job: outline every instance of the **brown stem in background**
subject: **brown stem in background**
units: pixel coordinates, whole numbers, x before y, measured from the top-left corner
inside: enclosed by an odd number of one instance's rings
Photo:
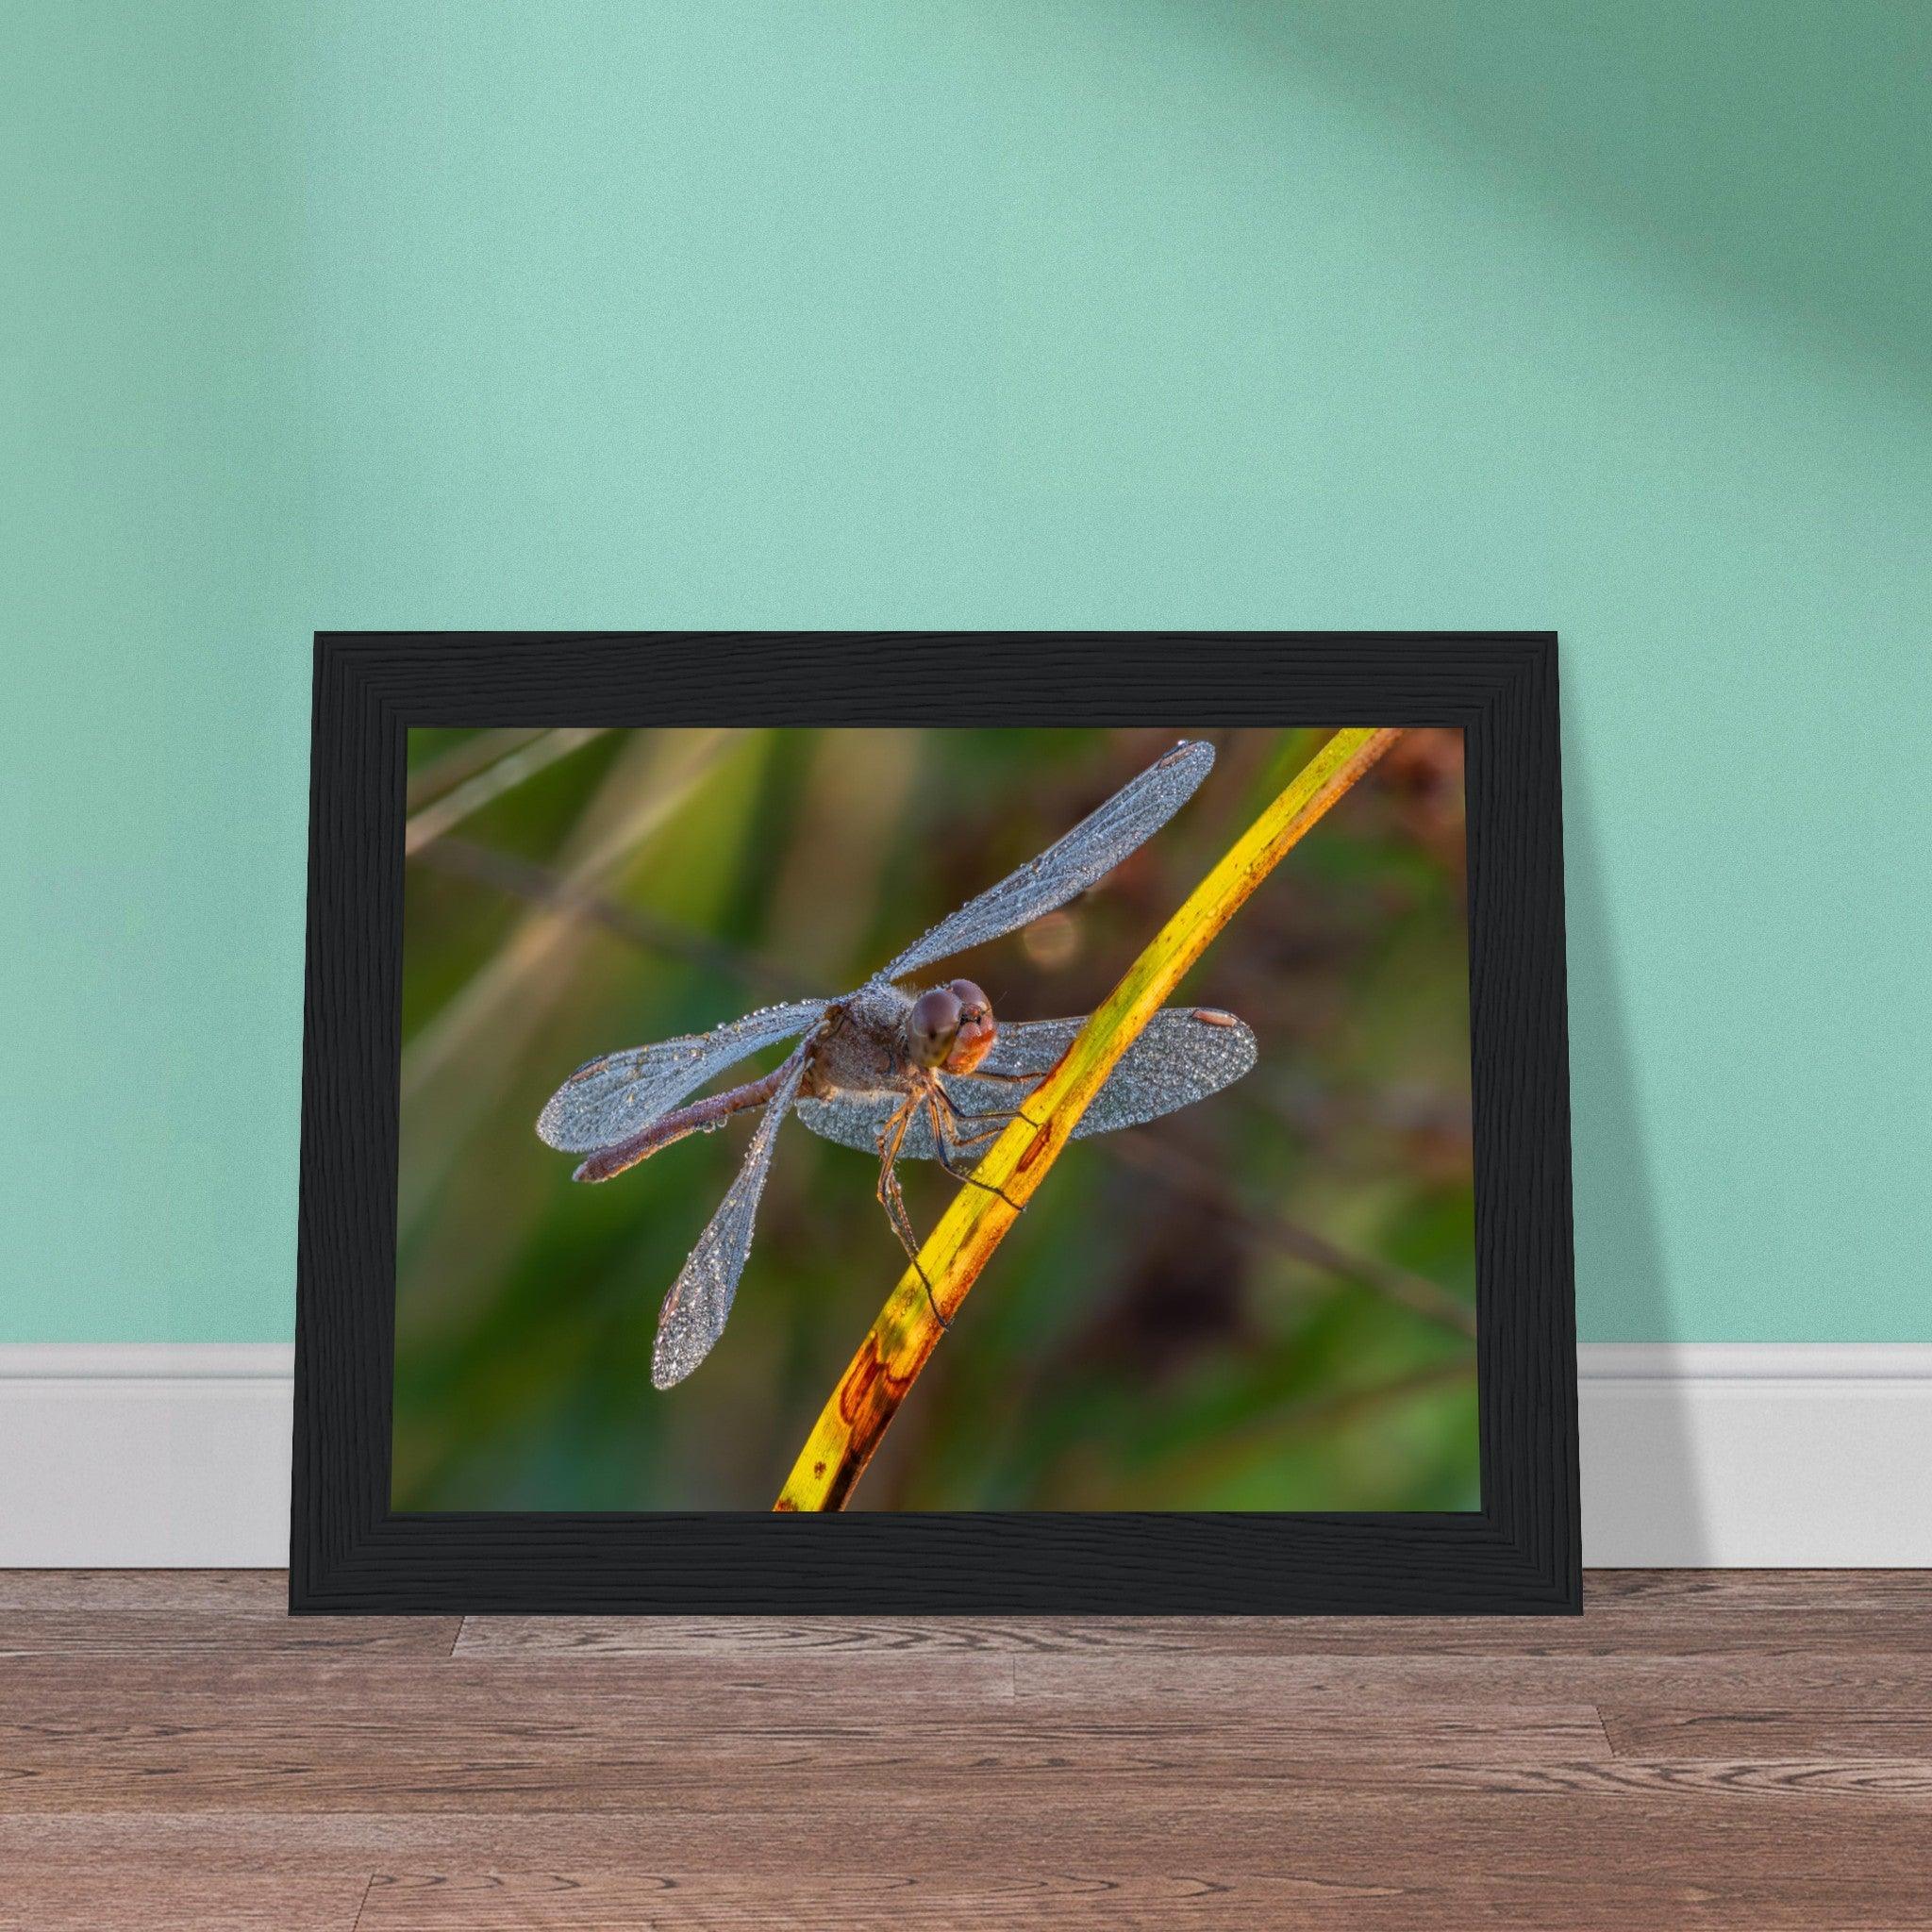
[[[642,950],[686,960],[787,997],[800,997],[808,991],[803,981],[745,952],[645,910],[621,904],[598,893],[572,889],[561,874],[549,868],[452,835],[440,839],[413,855],[416,861],[598,925]]]
[[[1407,1310],[1474,1340],[1476,1334],[1474,1310],[1426,1277],[1369,1257],[1355,1255],[1274,1211],[1241,1202],[1210,1165],[1170,1142],[1157,1141],[1132,1133],[1107,1138],[1106,1149],[1127,1165],[1207,1199],[1255,1238],[1323,1272],[1355,1283]]]

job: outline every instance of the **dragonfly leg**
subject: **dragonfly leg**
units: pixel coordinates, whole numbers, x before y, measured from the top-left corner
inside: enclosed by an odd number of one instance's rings
[[[920,1279],[933,1315],[943,1332],[952,1325],[939,1306],[920,1257],[920,1250],[896,1174],[896,1161],[921,1096],[915,1092],[897,1109],[881,1129],[878,1138],[880,1163],[877,1196],[887,1214],[887,1218]]]
[[[989,1135],[999,1132],[1000,1127],[1015,1119],[1024,1117],[1018,1108],[1004,1108],[986,1111],[970,1111],[962,1109],[947,1095],[946,1103],[952,1119],[957,1123],[975,1121],[991,1121],[996,1125],[987,1131]],[[1040,1124],[1029,1121],[1029,1124]]]
[[[942,1331],[950,1329],[951,1323],[940,1307],[920,1257],[920,1249],[897,1179],[895,1167],[890,1164],[882,1171],[888,1218],[924,1288],[933,1317]]]
[[[972,1111],[962,1108],[943,1085],[935,1082],[932,1091],[942,1104],[955,1126],[967,1122],[990,1121],[994,1125],[970,1134],[955,1134],[955,1146],[965,1147],[994,1137],[1014,1119],[1025,1119],[1030,1125],[1041,1126],[1019,1108],[998,1108],[987,1111]]]
[[[1027,1203],[1014,1201],[1004,1190],[978,1179],[974,1174],[963,1174],[952,1164],[951,1156],[960,1154],[995,1138],[1012,1119],[1029,1119],[1015,1108],[991,1115],[969,1113],[960,1110],[943,1087],[934,1086],[934,1097],[948,1109],[956,1122],[991,1119],[995,1124],[971,1132],[948,1134],[940,1124],[936,1108],[933,1114],[939,1159],[950,1174],[995,1192],[1017,1212],[1024,1212]]]
[[[1025,1084],[1030,1090],[1037,1088],[1041,1078],[1040,1074],[992,1072],[982,1068],[974,1071],[970,1077],[975,1080],[992,1081],[1008,1084]],[[1024,1113],[1023,1107],[1004,1110],[1004,1117],[1008,1119],[1016,1117],[1025,1120],[1030,1126],[1040,1127],[1044,1124]],[[960,1119],[980,1119],[996,1117],[991,1114],[971,1114],[958,1109],[949,1094],[948,1100]]]
[[[875,1148],[880,1159],[880,1173],[875,1193],[880,1205],[888,1207],[888,1175],[898,1156],[917,1105],[917,1094],[908,1097],[882,1124],[874,1138]]]
[[[954,1165],[954,1157],[962,1147],[950,1140],[936,1099],[929,1093],[924,1100],[934,1131],[936,1155],[944,1171],[956,1179],[993,1193],[1017,1212],[1024,1212],[1026,1203],[1015,1201],[996,1184],[979,1179],[974,1171],[961,1169]],[[991,1138],[998,1129],[990,1129],[987,1134],[974,1138],[980,1139]]]
[[[975,1146],[996,1138],[1011,1121],[1019,1117],[1015,1111],[1008,1110],[994,1114],[962,1113],[945,1093],[942,1088],[936,1091],[938,1103],[945,1108],[955,1131],[948,1137],[956,1150]],[[964,1132],[957,1131],[964,1122],[991,1121],[993,1124]]]

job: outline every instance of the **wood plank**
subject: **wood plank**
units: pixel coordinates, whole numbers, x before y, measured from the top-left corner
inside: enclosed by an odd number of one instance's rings
[[[733,1805],[669,1800],[644,1821],[623,1811],[343,1809],[308,1814],[254,1805],[225,1810],[0,1812],[0,1869],[9,1874],[172,1862],[209,1872],[444,1869],[625,1869],[700,1863],[724,1875],[769,1873],[771,1859],[802,1860],[825,1871],[867,1871],[880,1848],[976,1879],[1066,1857],[1071,1846],[1121,1873],[1158,1875],[1187,1855],[1210,1853],[1227,1871],[1274,1871],[1288,1837],[1317,1838],[1341,1860],[1372,1859],[1391,1834],[1440,1851],[1451,1840],[1470,1857],[1524,1853],[1523,1833],[1557,1843],[1557,1866],[1576,1867],[1566,1847],[1573,1832],[1604,1843],[1676,1842],[1686,1861],[1719,1847],[1783,1868],[1825,1855],[1844,1833],[1857,1844],[1923,1841],[1925,1791],[1913,1803],[1711,1783],[1707,1764],[1663,1782],[1629,1759],[1577,1767],[1323,1767],[1324,1774],[1197,1798],[1178,1779],[1169,1803],[1121,1807],[1107,1791],[1081,1791],[1070,1777],[1050,1796],[991,1794],[973,1817],[908,1804],[882,1815],[832,1790],[793,1789],[790,1806],[758,1811],[741,1830]]]
[[[1820,1708],[1774,1707],[1707,1709],[1620,1707],[1604,1709],[1607,1729],[1618,1753],[1634,1757],[1816,1757],[1917,1758],[1932,1760],[1932,1706],[1922,1704],[1911,1707]]]
[[[1385,1706],[1495,1702],[1616,1705],[1643,1707],[1887,1709],[1932,1705],[1932,1655],[1829,1656],[1724,1653],[1689,1657],[1610,1654],[1525,1657],[1462,1655],[1441,1657],[1277,1657],[1164,1652],[1107,1656],[1014,1654],[1015,1697],[1025,1707],[1078,1709],[1103,1703],[1119,1713],[1157,1711],[1173,1705],[1239,1714],[1265,1704],[1297,1707],[1325,1700]]]
[[[233,1872],[215,1879],[203,1869],[144,1861],[121,1869],[100,1870],[71,1866],[58,1871],[8,1872],[0,1880],[0,1932],[112,1932],[112,1928],[140,1928],[140,1932],[355,1932],[374,1874],[363,1871],[308,1872],[293,1875]]]
[[[847,1802],[836,1786],[792,1787],[791,1807],[744,1815],[732,1804],[666,1802],[649,1814],[365,1810],[307,1816],[243,1805],[225,1812],[0,1814],[0,1857],[8,1875],[50,1874],[80,1863],[96,1870],[192,1866],[215,1880],[264,1866],[275,1871],[703,1871],[720,1878],[903,1870],[982,1881],[1018,1871],[1087,1869],[1114,1875],[1161,1876],[1208,1867],[1225,1874],[1282,1875],[1292,1871],[1341,1884],[1420,1885],[1456,1871],[1582,1882],[1608,1874],[1622,1857],[1644,1879],[1677,1885],[1866,1869],[1920,1884],[1932,1898],[1932,1842],[1922,1806],[1909,1809],[1835,1797],[1811,1802],[1769,1790],[1737,1792],[1630,1781],[1628,1765],[1590,1768],[1597,1789],[1556,1782],[1536,1797],[1510,1790],[1382,1788],[1381,1767],[1351,1767],[1346,1775],[1197,1798],[1180,1775],[1168,1794],[1115,1792],[1068,1776],[1053,1800],[1000,1790],[995,1779],[971,1809],[908,1803],[883,1812],[868,1802]]]
[[[1337,1827],[1338,1807],[1387,1833],[1420,1825],[1463,1829],[1491,1809],[1517,1814],[1516,1830],[1548,1826],[1524,1802],[1607,1829],[1620,1809],[1669,1810],[1687,1832],[1768,1813],[1789,1834],[1807,1809],[1823,1823],[1827,1851],[1854,1807],[1886,1817],[1932,1814],[1932,1761],[1923,1759],[1583,1760],[1478,1758],[1426,1763],[1321,1757],[1297,1762],[1287,1744],[1204,1762],[1183,1754],[1085,1761],[1062,1752],[929,1754],[912,1762],[885,1757],[787,1756],[669,1771],[663,1765],[601,1758],[570,1768],[511,1753],[479,1768],[425,1754],[366,1764],[343,1760],[200,1765],[177,1775],[162,1766],[43,1767],[0,1777],[0,1814],[12,1821],[124,1815],[134,1821],[259,1814],[286,1817],[292,1829],[361,1813],[477,1820],[541,1813],[555,1820],[551,1837],[591,1820],[646,1816],[653,1843],[666,1827],[668,1806],[719,1820],[742,1819],[762,1841],[782,1829],[804,1790],[835,1792],[798,1830],[808,1852],[813,1828],[924,1830],[933,1808],[970,1812],[965,1822],[1013,1856],[1042,1830],[1090,1836],[1094,1807],[1119,1805],[1131,1822],[1157,1807],[1168,1818],[1206,1807],[1205,1841],[1218,1845],[1249,1815],[1265,1837],[1291,1817],[1326,1834]]]
[[[287,1618],[288,1574],[285,1570],[115,1570],[0,1569],[0,1610],[168,1611],[184,1618],[216,1615],[252,1615],[273,1620]]]
[[[1932,1569],[1776,1570],[1769,1569],[1649,1569],[1600,1570],[1586,1572],[1586,1602],[1591,1606],[1643,1604],[1653,1607],[1700,1606],[1724,1614],[1756,1617],[1789,1611],[1895,1609],[1932,1613]]]
[[[446,1658],[461,1625],[458,1618],[291,1618],[288,1613],[286,1571],[0,1571],[0,1657],[171,1653],[304,1655],[341,1652],[372,1657]]]
[[[558,1658],[532,1658],[512,1670],[446,1658],[431,1660],[341,1655],[278,1656],[250,1652],[229,1658],[188,1651],[171,1657],[30,1657],[0,1659],[0,1726],[56,1716],[74,1721],[195,1723],[331,1729],[389,1724],[508,1736],[515,1726],[551,1719],[597,1724],[613,1734],[703,1727],[753,1732],[805,1718],[830,1725],[847,1722],[867,1733],[922,1718],[947,1723],[1013,1707],[1013,1663],[1009,1657],[853,1657],[744,1662],[731,1657],[610,1659],[591,1667]]]
[[[185,1620],[174,1612],[107,1612],[0,1610],[0,1659],[64,1657],[102,1658],[125,1655],[231,1657],[249,1652],[290,1657],[326,1654],[441,1661],[448,1657],[460,1625],[457,1619],[285,1618],[276,1624],[257,1618]]]
[[[830,1790],[799,1793],[792,1810],[743,1819],[728,1805],[637,1816],[218,1813],[0,1818],[0,1864],[25,1925],[260,1925],[265,1899],[294,1901],[282,1924],[327,1926],[361,1860],[375,1860],[359,1932],[704,1925],[1026,1927],[1057,1924],[1397,1927],[1741,1928],[1921,1926],[1932,1877],[1923,1820],[1771,1794],[1636,1784],[1611,1799],[1570,1783],[1556,1801],[1489,1792],[1391,1796],[1333,1782],[1200,1804],[1178,1780],[1174,1802],[1136,1805],[1080,1780],[1062,1779],[1059,1801],[1043,1807],[993,1790],[982,1805],[880,1814]],[[1590,1766],[1592,1778],[1632,1777],[1640,1766]],[[1396,1768],[1357,1768],[1357,1782]]]
[[[1240,1928],[1306,1924],[1300,1913],[1317,1904],[1333,1914],[1367,1890],[1246,1876],[1125,1875],[1025,1872],[965,1882],[902,1871],[837,1874],[815,1871],[755,1878],[724,1878],[709,1872],[646,1870],[521,1873],[409,1872],[378,1874],[370,1890],[358,1932],[507,1932],[507,1928],[541,1927],[553,1932],[612,1932],[612,1928],[702,1926],[825,1928],[825,1932],[882,1932],[898,1927],[1008,1928],[1074,1925],[1133,1926],[1209,1924]]]
[[[518,1697],[512,1709],[458,1694],[386,1706],[345,1686],[339,1707],[285,1705],[265,1716],[193,1694],[8,1707],[0,1734],[0,1806],[9,1810],[145,1807],[652,1810],[676,1801],[754,1812],[793,1806],[800,1789],[835,1788],[842,1807],[918,1812],[935,1802],[972,1809],[992,1797],[1041,1800],[1081,1780],[1124,1796],[1188,1787],[1199,1793],[1292,1782],[1319,1789],[1321,1765],[1580,1763],[1611,1756],[1592,1707],[1471,1706],[1364,1714],[1341,1707],[1226,1719],[1016,1718],[1011,1705],[933,1712],[928,1699],[909,1698],[897,1706],[830,1699],[804,1707],[789,1696],[757,1716],[731,1701],[668,1719],[623,1697]]]
[[[1569,1932],[1627,1932],[1636,1927],[1733,1928],[1890,1932],[1925,1923],[1924,1899],[1908,1880],[1883,1874],[1736,1877],[1714,1886],[1615,1875],[1582,1881],[1447,1874],[1407,1883],[1352,1883],[1317,1876],[1224,1874],[1208,1869],[1124,1878],[1079,1870],[1024,1871],[976,1883],[900,1871],[835,1876],[818,1872],[733,1881],[706,1871],[414,1872],[378,1874],[369,1890],[357,1932],[623,1932],[623,1928],[780,1926],[798,1932],[895,1932],[906,1926],[945,1927],[948,1932],[1029,1932],[1059,1926],[1213,1926],[1232,1932],[1296,1932],[1296,1927],[1372,1932],[1562,1926]]]
[[[1932,1572],[1590,1572],[1582,1619],[1409,1619],[856,1617],[726,1619],[473,1617],[465,1621],[456,1652],[476,1658],[541,1655],[662,1656],[992,1651],[1019,1656],[1493,1657],[1877,1655],[1932,1657]]]
[[[540,1656],[808,1655],[922,1651],[1111,1657],[1152,1655],[1294,1657],[1560,1657],[1755,1655],[1932,1657],[1932,1606],[1908,1597],[1889,1607],[1802,1608],[1728,1616],[1689,1601],[1646,1607],[1639,1601],[1607,1604],[1574,1619],[964,1618],[557,1619],[468,1618],[456,1643],[456,1655],[473,1659]]]
[[[1443,1840],[1433,1872],[1363,1881],[1335,1876],[1304,1852],[1277,1852],[1274,1870],[1224,1869],[1197,1852],[1162,1870],[1094,1870],[1079,1843],[1060,1847],[1058,1863],[1035,1857],[976,1876],[934,1869],[895,1844],[887,1862],[800,1858],[788,1870],[722,1871],[708,1861],[679,1865],[635,1844],[625,1861],[588,1866],[556,1856],[525,1868],[439,1861],[369,1874],[295,1863],[251,1870],[217,1844],[192,1862],[177,1854],[8,1869],[0,1925],[49,1932],[140,1924],[144,1932],[495,1932],[541,1926],[561,1932],[621,1932],[625,1927],[706,1926],[1028,1928],[1054,1925],[1376,1928],[1561,1926],[1568,1932],[1665,1926],[1724,1928],[1906,1927],[1926,1924],[1920,1876],[1910,1871],[1708,1872],[1695,1877],[1483,1870],[1491,1845],[1463,1848]]]

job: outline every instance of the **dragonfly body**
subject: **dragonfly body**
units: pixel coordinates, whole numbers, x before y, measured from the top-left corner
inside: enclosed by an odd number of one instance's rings
[[[554,1147],[585,1154],[575,1178],[604,1181],[692,1133],[716,1130],[739,1112],[763,1109],[742,1168],[664,1300],[654,1356],[653,1382],[668,1389],[692,1371],[720,1335],[748,1254],[756,1210],[770,1166],[778,1125],[791,1111],[821,1137],[873,1153],[879,1160],[878,1197],[916,1269],[920,1246],[901,1197],[895,1168],[902,1158],[931,1158],[969,1184],[978,1152],[1024,1108],[1024,1096],[1063,1055],[1084,1020],[1043,1021],[999,1028],[985,992],[964,978],[909,992],[900,984],[932,963],[1028,924],[1094,884],[1179,809],[1213,763],[1212,746],[1183,741],[1037,858],[943,920],[862,987],[842,996],[763,1009],[703,1034],[599,1057],[571,1074],[542,1111],[537,1130]],[[1074,1139],[1147,1121],[1218,1091],[1247,1071],[1257,1056],[1253,1035],[1235,1016],[1210,1008],[1168,1008],[1154,1016],[1074,1127]],[[796,1042],[770,1073],[694,1102],[685,1097],[762,1047]]]
[[[824,1018],[808,1038],[809,1070],[800,1091],[808,1097],[829,1098],[839,1094],[926,1091],[929,1084],[923,1076],[941,1070],[963,1075],[975,1071],[995,1044],[997,1030],[987,997],[973,982],[958,979],[915,995],[891,985],[876,982],[828,1007]]]
[[[831,1005],[806,1042],[809,1065],[800,1092],[812,1097],[829,1098],[844,1093],[899,1091],[909,1065],[904,1037],[906,1020],[914,1003],[911,994],[889,985],[867,987]]]
[[[641,1129],[595,1151],[580,1165],[574,1178],[590,1182],[608,1180],[691,1133],[719,1128],[735,1113],[768,1104],[793,1060],[801,1067],[799,1098],[843,1102],[890,1096],[947,1106],[951,1097],[934,1077],[939,1069],[965,1074],[977,1067],[996,1041],[996,1031],[986,996],[969,982],[959,980],[916,996],[886,983],[874,983],[825,1007],[787,1062],[769,1074],[658,1116]],[[941,1020],[941,1030],[920,1023],[936,1008]],[[595,1060],[572,1080],[593,1074],[604,1063]]]

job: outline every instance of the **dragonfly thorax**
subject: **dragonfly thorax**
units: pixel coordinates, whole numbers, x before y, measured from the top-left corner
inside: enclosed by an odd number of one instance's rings
[[[808,1097],[827,1097],[835,1093],[908,1091],[921,1087],[930,1072],[971,1073],[983,1062],[998,1038],[988,996],[971,981],[957,980],[913,996],[891,985],[874,982],[830,1006],[808,1044],[808,1067],[802,1091]]]
[[[909,1062],[905,1039],[905,1024],[913,1001],[898,988],[874,983],[832,1004],[809,1038],[808,1047],[808,1063],[802,1091],[808,1097],[827,1097],[841,1093],[903,1091],[907,1086]]]

